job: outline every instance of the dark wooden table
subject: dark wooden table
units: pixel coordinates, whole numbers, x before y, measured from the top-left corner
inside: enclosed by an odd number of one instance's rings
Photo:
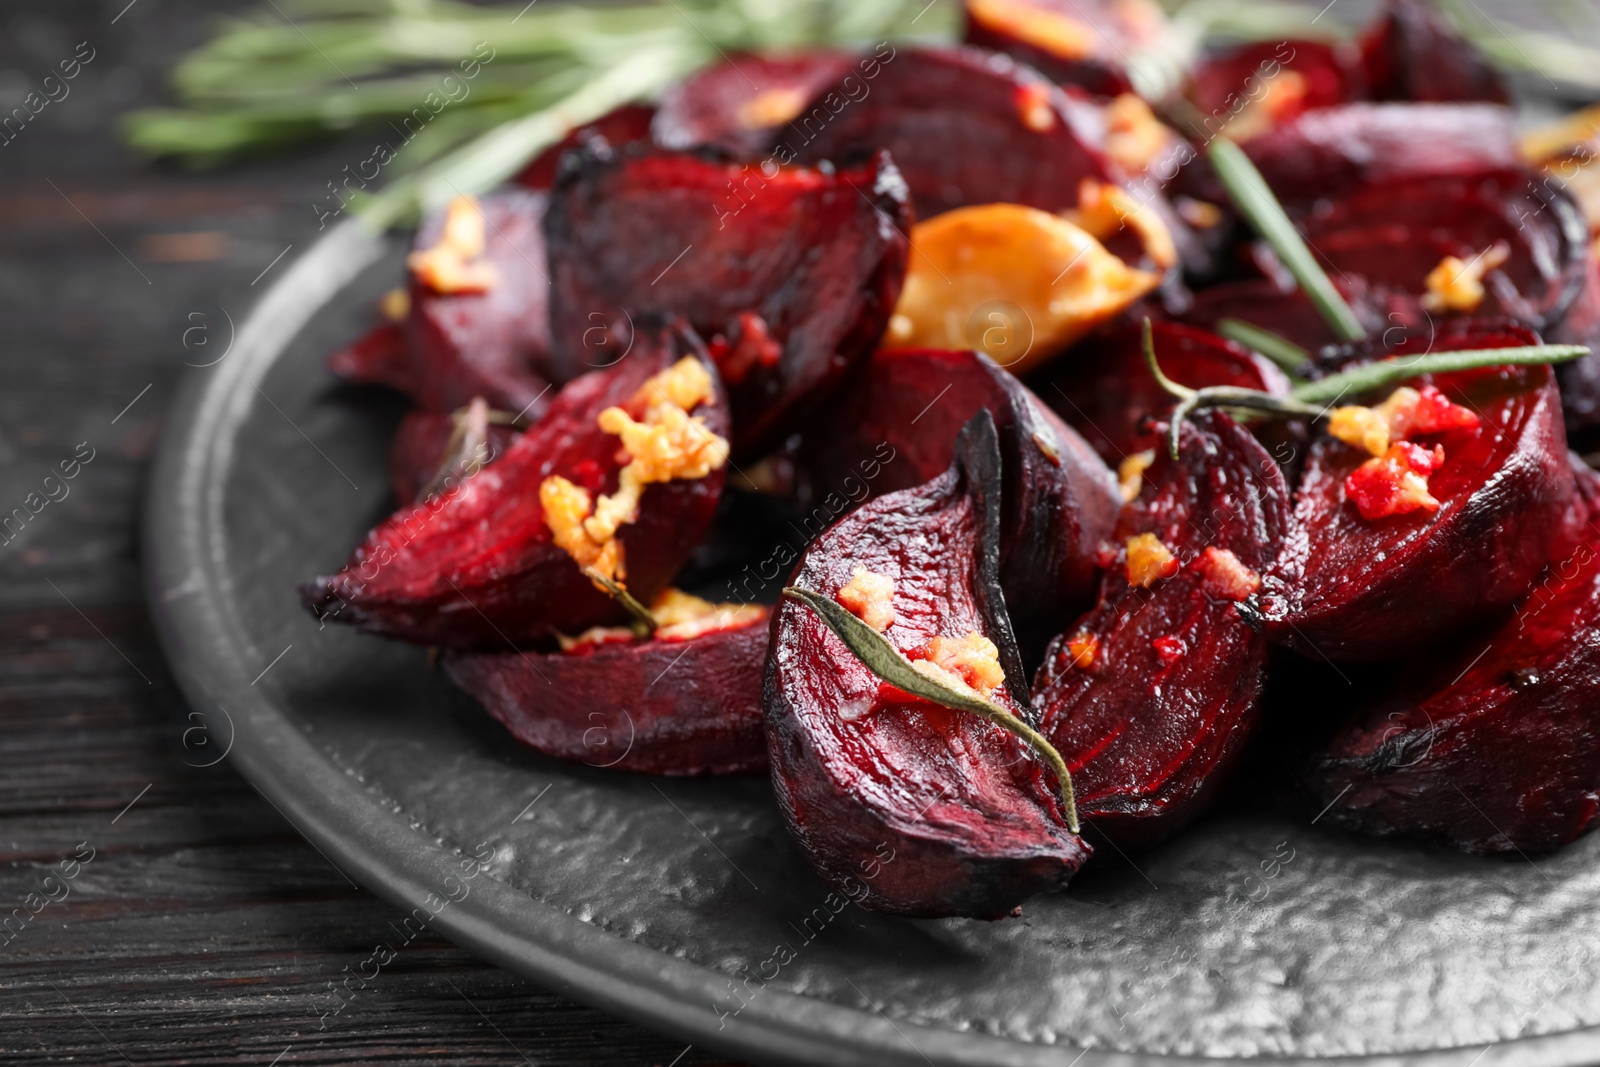
[[[199,770],[181,744],[189,713],[163,661],[142,600],[138,517],[163,416],[182,372],[188,312],[219,304],[238,320],[286,263],[318,236],[312,204],[352,155],[347,143],[281,160],[194,175],[149,167],[121,146],[114,129],[126,108],[163,100],[163,73],[221,14],[247,5],[185,0],[12,0],[0,12],[0,118],[86,42],[93,55],[62,97],[0,139],[0,512],[39,510],[0,536],[0,921],[0,1057],[8,1063],[302,1063],[707,1064],[719,1057],[582,1007],[435,938],[416,941],[325,1030],[318,1024],[335,984],[387,936],[396,909],[349,884],[226,764]],[[71,481],[45,478],[91,449],[93,457]]]

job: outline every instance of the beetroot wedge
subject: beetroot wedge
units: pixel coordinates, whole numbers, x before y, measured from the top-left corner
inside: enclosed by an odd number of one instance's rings
[[[1256,721],[1269,645],[1239,614],[1236,605],[1258,585],[1287,528],[1290,495],[1278,467],[1250,433],[1219,411],[1183,427],[1178,461],[1162,449],[1146,473],[1141,494],[1124,509],[1116,532],[1118,556],[1102,581],[1099,604],[1054,641],[1034,682],[1034,702],[1041,712],[1041,728],[1069,764],[1086,833],[1128,849],[1158,842],[1197,814],[1217,792],[1240,757]]]
[[[482,236],[482,254],[474,269],[487,269],[487,284],[468,285],[460,291],[445,291],[413,269],[410,279],[408,309],[401,324],[384,324],[328,359],[329,369],[346,380],[361,384],[383,384],[404,392],[424,411],[451,412],[481,395],[495,408],[537,418],[548,400],[547,355],[549,349],[548,288],[542,227],[546,196],[508,187],[479,199],[476,209],[456,204],[425,219],[414,242],[414,258],[439,245],[451,214],[463,216],[458,222]]]
[[[1507,105],[1512,102],[1508,86],[1483,51],[1462,37],[1430,3],[1419,0],[1387,0],[1384,11],[1363,36],[1360,48],[1373,100],[1432,102],[1480,102]]]
[[[854,362],[866,356],[883,333],[902,285],[908,251],[909,206],[894,165],[880,155],[861,167],[834,172],[773,166],[770,172],[691,153],[617,152],[597,140],[572,153],[554,191],[548,223],[552,280],[552,331],[559,374],[568,377],[627,352],[630,317],[654,310],[684,315],[707,339],[733,401],[736,452],[755,452],[787,432],[800,410],[835,386]]]
[[[965,0],[965,43],[1009,55],[1063,85],[1076,85],[1093,94],[1109,97],[1133,91],[1129,68],[1129,55],[1156,45],[1167,25],[1161,9],[1149,0]]]
[[[778,135],[775,151],[780,162],[788,154],[810,164],[827,160],[843,167],[869,158],[874,151],[887,148],[909,187],[919,220],[962,206],[1005,202],[1056,212],[1078,207],[1080,182],[1084,177],[1115,184],[1121,177],[1105,152],[1105,121],[1099,109],[1080,95],[1068,92],[1008,58],[972,48],[903,50],[883,66],[868,95],[858,101],[848,100],[843,84],[827,89]],[[830,110],[829,97],[845,103]]]
[[[1592,828],[1600,807],[1600,529],[1592,504],[1596,475],[1584,469],[1587,520],[1581,542],[1554,555],[1537,583],[1500,627],[1468,643],[1442,663],[1432,658],[1403,670],[1400,690],[1338,734],[1310,771],[1309,781],[1330,821],[1373,834],[1430,838],[1474,853],[1548,853]]]
[[[700,340],[680,321],[641,320],[632,355],[615,367],[577,379],[560,392],[546,417],[521,437],[500,458],[454,490],[401,509],[370,533],[340,573],[301,586],[302,599],[317,616],[408,641],[458,648],[526,647],[557,632],[576,633],[587,627],[622,621],[624,612],[582,573],[573,551],[563,548],[553,527],[560,526],[571,544],[591,506],[624,498],[620,472],[633,465],[617,434],[599,429],[600,413],[615,407],[654,426],[655,376],[675,371],[684,359],[707,374],[712,401],[691,407],[702,426],[681,428],[685,447],[715,452],[727,428],[727,406]],[[726,444],[721,443],[721,459],[707,473],[645,484],[634,521],[622,521],[605,549],[585,542],[581,549],[647,603],[680,568],[710,523],[723,482]],[[560,509],[547,513],[546,497]]]
[[[652,125],[653,140],[663,148],[682,149],[704,146],[719,147],[741,158],[753,157],[771,143],[776,130],[794,118],[819,90],[838,81],[858,65],[855,55],[831,49],[790,53],[738,54],[676,83],[663,94]],[[870,91],[865,74],[870,69],[875,76],[877,67],[864,59],[852,85],[858,95]]]
[[[1477,425],[1422,436],[1418,448],[1443,450],[1443,461],[1425,483],[1437,505],[1369,519],[1351,496],[1346,481],[1374,456],[1324,434],[1312,445],[1297,493],[1291,533],[1252,607],[1269,637],[1315,659],[1388,660],[1422,649],[1450,633],[1487,619],[1522,595],[1545,562],[1573,492],[1558,394],[1549,367],[1491,368],[1442,376],[1434,384],[1449,400],[1475,414]],[[1537,337],[1524,329],[1469,323],[1435,339],[1412,333],[1390,352],[1504,347],[1536,343]]]
[[[616,147],[640,142],[649,143],[656,109],[647,105],[627,104],[617,108],[591,123],[571,130],[562,140],[543,151],[525,166],[513,179],[516,184],[538,191],[548,191],[554,183],[562,155],[582,142],[586,137],[597,134]]]
[[[999,434],[1003,473],[1000,576],[1011,617],[1025,648],[1037,652],[1065,619],[1089,601],[1097,578],[1096,555],[1114,523],[1120,504],[1111,473],[1073,430],[1054,417],[1023,384],[987,358],[971,351],[879,350],[846,385],[819,431],[808,435],[806,447],[817,491],[848,492],[862,463],[888,449],[893,458],[882,463],[881,473],[867,484],[868,491],[878,495],[923,484],[948,469],[961,428],[981,409],[991,413]]]
[[[727,617],[704,627],[691,623],[660,628],[653,639],[638,641],[625,629],[592,633],[557,654],[449,652],[443,661],[450,678],[475,698],[523,744],[551,756],[597,766],[659,775],[752,774],[768,769],[760,692],[768,642],[766,609],[750,608],[724,613]]]
[[[776,610],[764,692],[774,787],[789,826],[819,874],[868,908],[911,916],[1001,917],[1030,895],[1063,886],[1091,853],[1086,843],[1068,830],[1045,777],[1026,746],[999,726],[977,715],[928,703],[884,684],[854,656],[811,606],[786,598]],[[1032,713],[1010,695],[1025,686],[998,582],[1001,464],[991,419],[981,413],[961,439],[953,468],[925,485],[878,497],[843,519],[812,544],[793,576],[792,585],[851,607],[898,650],[964,676],[987,689],[986,698],[1029,718]],[[968,650],[967,658],[946,656],[955,644]]]
[[[1051,380],[1042,394],[1060,417],[1077,430],[1108,464],[1118,464],[1134,454],[1157,447],[1157,432],[1146,420],[1164,418],[1174,405],[1174,399],[1160,388],[1145,363],[1140,326],[1121,323],[1089,339],[1067,359],[1050,367]],[[1154,322],[1153,333],[1164,372],[1174,381],[1193,388],[1215,385],[1237,386],[1278,394],[1286,393],[1290,384],[1280,369],[1260,356],[1211,332],[1176,323]]]

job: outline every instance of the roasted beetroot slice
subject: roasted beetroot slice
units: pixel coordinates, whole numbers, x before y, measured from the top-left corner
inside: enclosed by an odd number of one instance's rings
[[[1003,473],[1000,575],[1010,614],[1025,647],[1037,652],[1065,618],[1088,602],[1097,578],[1096,553],[1115,522],[1120,503],[1111,473],[1076,433],[1052,415],[1026,387],[988,359],[971,351],[879,350],[848,383],[816,432],[808,435],[806,447],[817,489],[860,499],[851,489],[858,484],[876,495],[926,483],[949,467],[961,428],[980,410],[990,411],[999,434]],[[878,474],[865,480],[861,473],[870,462]]]
[[[547,300],[549,287],[542,227],[547,201],[546,195],[507,187],[479,199],[484,222],[485,258],[493,267],[497,281],[484,293],[437,293],[413,277],[410,288],[411,306],[404,327],[410,361],[409,393],[422,410],[452,412],[480,395],[496,408],[537,418],[549,397],[546,369],[550,342]],[[424,250],[437,242],[444,219],[440,212],[426,220],[417,234],[416,247]]]
[[[1296,211],[1302,231],[1337,277],[1359,276],[1369,284],[1369,296],[1391,325],[1423,326],[1433,318],[1421,305],[1425,277],[1448,254],[1469,262],[1495,244],[1503,244],[1510,258],[1484,277],[1485,297],[1472,315],[1489,318],[1510,317],[1542,332],[1560,325],[1590,280],[1589,230],[1577,205],[1564,190],[1538,182],[1531,173],[1520,169],[1476,174],[1398,179],[1319,200]]]
[[[1396,692],[1338,734],[1310,771],[1309,784],[1327,807],[1327,820],[1374,834],[1419,837],[1482,853],[1551,851],[1592,828],[1600,803],[1600,525],[1591,510],[1583,541],[1552,557],[1542,576],[1508,619],[1484,639],[1466,643],[1443,664],[1432,657],[1401,672],[1404,681]],[[1580,474],[1580,495],[1594,493],[1596,476],[1586,469]]]
[[[1358,185],[1379,185],[1401,178],[1449,175],[1471,175],[1514,168],[1520,164],[1513,111],[1486,104],[1356,104],[1312,110],[1249,141],[1244,147],[1280,199],[1312,201],[1321,196],[1332,196]]]
[[[620,146],[637,142],[649,142],[656,109],[648,105],[628,104],[617,108],[591,123],[571,130],[561,141],[540,153],[513,179],[514,183],[538,191],[548,191],[553,184],[559,169],[561,156],[588,136],[597,134],[611,144]]]
[[[870,909],[917,917],[966,916],[998,919],[1031,895],[1062,886],[1091,854],[1088,845],[1066,829],[1047,777],[1024,744],[989,720],[887,691],[810,607],[786,598],[774,616],[764,695],[774,787],[789,826],[820,875]],[[992,698],[1026,715],[1006,693],[1024,684],[998,583],[1000,463],[992,422],[980,414],[958,448],[955,466],[926,485],[881,496],[846,517],[815,541],[793,575],[792,584],[823,596],[836,596],[860,566],[894,581],[893,612],[885,637],[902,652],[921,648],[936,636],[961,637],[975,630],[993,640],[1010,666]],[[886,846],[895,860],[876,864]]]
[[[1116,534],[1122,552],[1102,581],[1099,604],[1053,642],[1032,688],[1043,731],[1069,764],[1086,833],[1126,849],[1153,844],[1195,816],[1217,792],[1240,757],[1256,721],[1269,645],[1240,615],[1235,604],[1270,562],[1288,524],[1289,492],[1277,466],[1250,433],[1219,411],[1183,427],[1178,461],[1162,449],[1145,475],[1142,493],[1124,509]],[[1146,586],[1132,585],[1129,540],[1152,534],[1175,558],[1177,571]]]
[[[1147,0],[966,0],[965,43],[1005,54],[1064,85],[1075,85],[1091,93],[1108,97],[1133,91],[1127,68],[1129,54],[1147,48],[1161,36],[1166,24],[1161,10]]]
[[[374,327],[350,344],[329,354],[327,364],[329,371],[344,381],[358,385],[384,385],[409,394],[413,391],[410,364],[404,330],[401,324],[389,322]]]
[[[671,150],[713,145],[741,158],[754,156],[771,143],[776,129],[791,120],[822,88],[836,82],[857,64],[854,55],[832,49],[792,53],[738,54],[678,82],[663,94],[650,129],[654,142]]]
[[[1104,119],[1096,106],[1007,57],[970,48],[905,50],[883,65],[867,96],[851,101],[843,84],[827,89],[778,134],[775,150],[780,161],[793,152],[805,163],[855,164],[886,148],[909,186],[919,220],[966,205],[1006,202],[1054,212],[1077,208],[1082,178],[1114,183],[1121,179],[1104,151]],[[829,98],[845,102],[830,109]]]
[[[448,447],[455,432],[455,420],[452,414],[412,411],[402,419],[391,446],[389,467],[390,483],[397,501],[404,504],[414,501],[422,487],[429,484],[444,464]],[[487,430],[489,457],[494,458],[504,455],[519,432],[509,425],[493,424]]]
[[[1253,42],[1206,55],[1192,75],[1187,97],[1201,112],[1202,129],[1194,131],[1198,135],[1217,135],[1254,101],[1272,90],[1266,83],[1288,71],[1296,74],[1300,93],[1298,102],[1273,107],[1275,121],[1286,121],[1312,109],[1340,105],[1365,97],[1365,76],[1358,53],[1346,44],[1304,40]]]
[[[1480,102],[1507,105],[1512,102],[1507,84],[1483,52],[1460,35],[1431,4],[1415,0],[1388,0],[1384,14],[1363,35],[1361,47],[1372,99],[1390,101],[1441,102]]]
[[[355,624],[360,629],[418,643],[457,648],[524,648],[556,631],[569,633],[625,619],[622,609],[590,583],[569,554],[555,544],[540,501],[540,485],[548,475],[561,475],[596,496],[616,492],[620,467],[618,437],[597,429],[596,418],[604,408],[627,405],[647,379],[688,355],[706,360],[702,344],[682,322],[641,321],[631,356],[614,367],[577,379],[560,392],[544,419],[520,437],[503,456],[454,491],[399,510],[369,534],[340,573],[304,584],[302,600],[318,617]],[[725,474],[721,467],[704,478],[652,484],[644,488],[638,521],[620,527],[628,588],[645,603],[666,585],[704,534],[714,512]],[[697,408],[710,433],[726,436],[729,413],[718,388],[718,402]]]
[[[760,692],[768,642],[766,619],[736,628],[716,630],[689,640],[602,643],[589,650],[555,654],[449,653],[443,661],[452,680],[481,703],[520,742],[549,756],[610,768],[659,775],[756,774],[768,769]]]
[[[1108,464],[1116,464],[1133,454],[1157,447],[1159,434],[1145,420],[1165,417],[1175,404],[1172,397],[1159,388],[1143,356],[1141,327],[1121,323],[1085,342],[1067,358],[1050,366],[1051,379],[1041,394],[1061,418],[1078,431]],[[1176,323],[1153,323],[1154,340],[1163,371],[1175,382],[1195,388],[1216,385],[1238,386],[1278,394],[1285,394],[1290,386],[1282,371],[1262,357],[1209,331]]]
[[[762,170],[688,153],[615,152],[597,140],[572,153],[554,192],[547,228],[550,242],[554,349],[561,377],[571,376],[626,351],[629,317],[654,310],[683,315],[707,338],[733,401],[736,453],[754,453],[787,433],[805,404],[828,392],[882,337],[903,282],[908,251],[909,207],[895,167],[880,155],[862,167],[831,172],[785,167],[764,178]]]
[[[1294,521],[1282,551],[1253,605],[1268,636],[1310,657],[1372,661],[1401,657],[1491,616],[1521,597],[1544,564],[1573,491],[1557,390],[1549,367],[1493,368],[1438,377],[1435,383],[1452,401],[1476,412],[1479,426],[1425,436],[1422,443],[1444,447],[1445,464],[1428,478],[1428,488],[1440,507],[1367,520],[1346,497],[1344,479],[1371,456],[1324,434],[1312,445],[1296,495]],[[1457,350],[1536,344],[1536,336],[1523,329],[1472,323],[1436,342]],[[1428,338],[1413,336],[1394,353],[1426,349]]]

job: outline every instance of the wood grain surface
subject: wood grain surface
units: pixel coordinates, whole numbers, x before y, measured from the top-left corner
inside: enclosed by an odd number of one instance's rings
[[[32,516],[0,536],[0,921],[0,1059],[7,1063],[290,1064],[366,1061],[397,1064],[708,1064],[720,1057],[572,1003],[435,938],[415,941],[339,1015],[320,1025],[338,982],[386,938],[398,912],[367,892],[354,889],[225,763],[203,770],[182,743],[189,713],[164,664],[142,601],[137,517],[164,411],[184,370],[183,331],[220,306],[238,321],[286,262],[318,237],[313,202],[353,154],[348,142],[289,158],[194,174],[147,166],[115,138],[116,117],[131,106],[164,101],[163,72],[223,14],[257,5],[171,0],[17,0],[0,7],[0,112],[6,113],[84,41],[95,51],[64,99],[51,103],[0,149],[0,516],[22,507]],[[70,482],[59,478],[59,464],[93,452]]]

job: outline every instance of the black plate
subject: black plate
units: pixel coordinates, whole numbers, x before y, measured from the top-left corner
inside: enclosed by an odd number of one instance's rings
[[[764,780],[670,781],[602,770],[628,738],[597,735],[593,769],[530,755],[427,666],[423,651],[318,625],[298,606],[294,584],[339,566],[358,537],[388,509],[384,453],[398,408],[333,383],[320,358],[364,327],[374,298],[400,277],[401,247],[345,224],[294,263],[241,327],[226,357],[193,375],[168,422],[146,514],[148,592],[170,661],[205,725],[210,754],[231,746],[229,759],[344,873],[486,958],[587,1002],[701,1045],[764,1061],[876,1065],[1199,1063],[1213,1057],[1311,1065],[1342,1056],[1389,1064],[1568,1065],[1600,1061],[1600,834],[1549,858],[1494,860],[1352,837],[1269,811],[1215,817],[1169,846],[1131,862],[1104,856],[1065,894],[1031,901],[1020,921],[905,921],[840,907],[791,846]]]

